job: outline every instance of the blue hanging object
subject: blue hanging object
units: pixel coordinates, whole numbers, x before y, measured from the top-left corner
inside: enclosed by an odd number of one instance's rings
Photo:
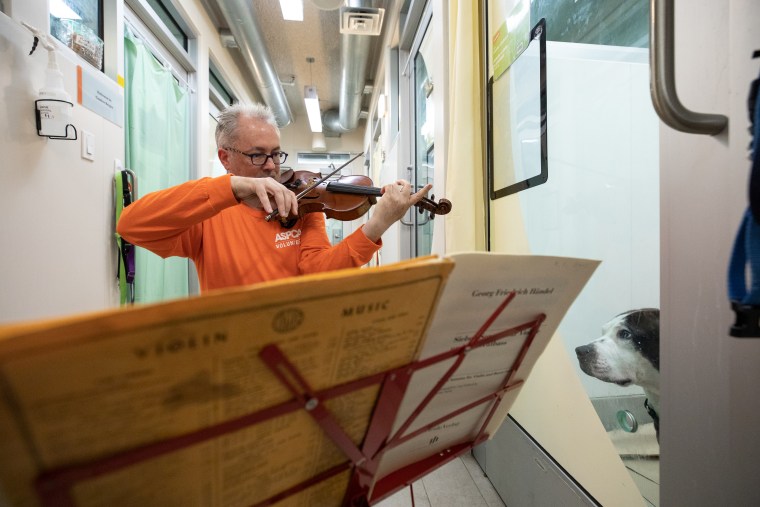
[[[760,101],[757,94],[760,89],[760,76],[751,83],[748,101],[748,109],[752,133],[751,152],[751,173],[749,183],[749,205],[742,219],[734,244],[728,272],[728,294],[737,319],[730,330],[730,335],[736,337],[760,337],[760,150],[757,145],[760,141]],[[760,51],[754,51],[753,58],[760,56]],[[749,284],[746,282],[749,275]]]

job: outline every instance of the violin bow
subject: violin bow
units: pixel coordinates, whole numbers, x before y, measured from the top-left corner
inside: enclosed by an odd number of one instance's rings
[[[352,158],[325,176],[324,176],[311,184],[302,191],[295,197],[299,200],[305,195],[313,189],[334,175],[364,154],[365,153],[360,152]],[[278,209],[275,209],[264,219],[268,222],[272,220],[277,217],[279,213]]]

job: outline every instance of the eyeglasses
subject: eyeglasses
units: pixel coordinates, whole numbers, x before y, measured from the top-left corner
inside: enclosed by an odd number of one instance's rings
[[[246,153],[237,149],[229,147],[225,147],[224,149],[235,152],[250,158],[252,165],[261,166],[265,165],[270,157],[275,165],[279,165],[285,162],[288,156],[288,153],[280,151],[271,154],[259,153]]]

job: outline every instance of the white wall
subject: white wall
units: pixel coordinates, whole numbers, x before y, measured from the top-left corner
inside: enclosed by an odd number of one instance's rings
[[[84,130],[95,133],[95,161],[81,159],[81,141],[50,140],[36,135],[34,104],[38,89],[44,84],[44,72],[47,65],[47,53],[40,45],[33,55],[28,55],[32,45],[32,35],[16,21],[0,13],[0,87],[3,91],[0,103],[0,154],[0,235],[3,247],[0,251],[0,322],[31,319],[47,316],[102,309],[119,303],[115,280],[116,256],[113,235],[113,189],[114,159],[123,159],[124,150],[122,128],[77,104],[73,108],[72,121],[81,135]],[[89,65],[61,47],[57,62],[64,76],[64,87],[75,101],[76,95],[76,65]]]

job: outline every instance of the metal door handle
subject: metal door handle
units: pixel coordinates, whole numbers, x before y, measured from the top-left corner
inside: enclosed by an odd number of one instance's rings
[[[687,133],[715,135],[724,130],[728,123],[728,119],[725,115],[699,113],[686,109],[681,103],[676,92],[674,74],[674,0],[650,0],[650,91],[654,108],[661,120],[672,128]]]
[[[126,168],[124,170],[128,172],[132,179],[132,189],[133,201],[138,199],[137,178],[136,172],[130,169]]]

